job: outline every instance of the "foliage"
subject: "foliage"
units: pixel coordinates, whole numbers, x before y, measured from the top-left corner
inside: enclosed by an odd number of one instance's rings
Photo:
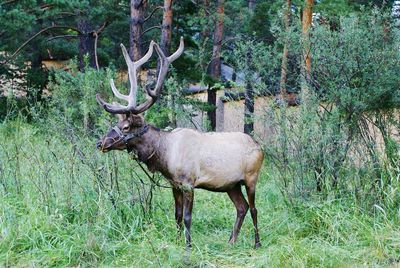
[[[112,99],[108,80],[119,76],[113,66],[125,68],[118,44],[128,44],[128,33],[129,1],[26,1],[5,1],[0,4],[1,44],[0,60],[14,52],[24,41],[45,27],[55,25],[71,25],[71,29],[53,29],[40,35],[25,47],[12,63],[24,69],[24,61],[35,63],[27,71],[28,82],[19,87],[32,93],[33,98],[0,98],[0,250],[0,266],[98,266],[227,267],[236,266],[263,267],[298,266],[302,267],[373,266],[394,266],[399,262],[400,150],[398,141],[400,88],[399,34],[389,15],[381,10],[370,8],[370,4],[383,6],[383,1],[346,0],[316,1],[315,10],[327,20],[314,24],[311,34],[312,77],[308,83],[309,92],[302,92],[300,106],[292,108],[273,98],[264,108],[262,115],[253,119],[261,121],[269,133],[264,137],[256,137],[264,149],[266,158],[257,190],[257,202],[262,248],[256,251],[251,248],[253,228],[248,214],[237,245],[230,246],[226,243],[233,224],[235,214],[232,203],[226,195],[197,190],[192,231],[194,246],[192,252],[185,252],[183,236],[177,238],[173,213],[173,198],[168,184],[158,175],[151,177],[128,155],[121,152],[102,154],[95,149],[96,139],[108,129],[116,119],[98,107],[94,95],[99,92],[108,100]],[[283,44],[288,40],[289,54],[288,91],[298,92],[302,79],[300,69],[303,52],[299,15],[304,1],[293,0],[293,18],[288,33],[283,27],[282,18],[285,1],[259,0],[253,13],[242,0],[225,1],[225,37],[223,44],[225,62],[232,65],[244,79],[245,84],[234,84],[241,89],[248,85],[258,94],[277,92],[279,87]],[[181,121],[190,124],[193,114],[215,109],[185,96],[185,87],[193,81],[221,88],[221,82],[207,78],[207,69],[212,53],[212,38],[202,36],[203,30],[213,26],[215,2],[206,11],[201,1],[175,1],[172,48],[176,47],[181,34],[185,39],[185,55],[175,62],[160,99],[145,115],[147,121],[161,128],[176,127]],[[85,72],[79,72],[74,60],[66,71],[49,71],[41,69],[37,63],[51,55],[58,59],[70,59],[77,55],[77,34],[74,29],[82,19],[95,29],[108,22],[99,38],[98,51],[101,70],[86,68]],[[160,9],[145,24],[146,30],[161,22]],[[151,39],[158,40],[159,31],[151,30],[143,35],[143,47]],[[8,65],[0,65],[0,75],[16,76],[17,72]],[[158,0],[149,2],[146,16],[163,2]],[[118,88],[125,88],[127,82],[115,78]],[[49,98],[40,100],[44,87],[50,92]],[[73,35],[66,39],[52,38],[63,34]],[[206,12],[210,12],[210,20],[204,20]],[[139,90],[139,100],[143,99],[143,91]],[[156,67],[155,60],[146,67]]]
[[[358,205],[371,212],[375,210],[377,206],[387,212],[397,214],[399,206],[398,178],[395,174],[399,167],[399,145],[394,140],[400,122],[396,115],[399,104],[399,78],[395,74],[399,72],[400,62],[397,45],[396,29],[392,27],[387,17],[376,9],[372,13],[359,16],[354,15],[342,20],[340,31],[332,31],[324,25],[316,26],[312,32],[313,78],[310,82],[310,92],[302,95],[302,105],[298,108],[283,107],[266,111],[272,135],[264,141],[266,152],[279,171],[283,192],[292,205],[318,196],[328,199],[340,197],[350,198]],[[301,46],[292,45],[293,50],[299,49],[296,54],[301,55]]]
[[[173,198],[170,189],[159,188],[153,193],[152,210],[142,208],[141,203],[150,184],[139,167],[125,154],[118,152],[104,155],[93,149],[95,141],[91,138],[76,135],[71,136],[57,130],[59,126],[49,125],[49,129],[39,128],[26,123],[21,119],[0,124],[0,135],[5,138],[0,141],[0,234],[0,263],[5,266],[141,266],[149,267],[226,266],[236,265],[250,267],[275,266],[319,266],[330,267],[354,265],[385,266],[396,263],[400,253],[398,246],[400,232],[397,219],[387,215],[387,211],[378,209],[371,216],[354,206],[351,200],[343,199],[309,202],[294,210],[288,209],[276,185],[277,171],[264,167],[257,190],[257,197],[260,233],[263,247],[258,250],[252,248],[253,226],[248,214],[244,223],[237,244],[231,247],[227,242],[235,217],[234,207],[226,194],[213,194],[203,190],[196,191],[196,201],[192,225],[193,249],[191,253],[185,252],[183,236],[177,237],[173,213]]]
[[[94,96],[98,93],[102,94],[110,92],[109,81],[114,75],[113,71],[110,69],[98,71],[93,69],[88,69],[83,73],[77,70],[76,62],[71,62],[69,66],[69,72],[63,71],[56,71],[54,72],[52,81],[49,86],[52,95],[51,98],[49,116],[46,120],[53,119],[60,122],[61,124],[66,123],[73,126],[77,129],[83,129],[87,132],[99,126],[103,123],[105,117],[103,111],[99,107]]]
[[[237,70],[241,71],[236,74],[242,77],[244,84],[235,86],[240,87],[244,87],[249,83],[251,84],[254,91],[258,94],[266,94],[264,93],[275,94],[279,89],[276,73],[276,66],[278,66],[280,59],[280,53],[272,47],[265,44],[266,43],[258,42],[255,38],[251,39],[242,35],[235,44],[234,49],[227,58],[229,63]]]

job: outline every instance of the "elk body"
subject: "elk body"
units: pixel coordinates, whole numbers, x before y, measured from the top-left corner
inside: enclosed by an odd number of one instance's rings
[[[263,159],[263,154],[259,145],[248,135],[236,132],[202,133],[191,129],[179,128],[169,132],[162,131],[146,123],[144,119],[140,114],[154,104],[161,91],[163,82],[167,73],[169,64],[181,55],[183,51],[183,39],[181,39],[180,45],[177,51],[169,57],[166,57],[157,44],[151,41],[149,50],[143,58],[136,62],[132,62],[123,44],[122,49],[128,68],[131,89],[129,95],[122,95],[116,88],[112,80],[110,84],[115,96],[128,102],[126,106],[106,103],[98,94],[96,97],[100,105],[107,111],[119,115],[119,122],[105,137],[98,141],[97,146],[103,153],[112,150],[122,150],[135,151],[140,161],[145,163],[150,171],[162,173],[172,186],[175,203],[175,217],[178,228],[182,230],[182,221],[184,222],[187,247],[191,246],[190,226],[191,226],[194,189],[199,188],[219,192],[226,192],[236,207],[237,213],[236,221],[229,242],[233,244],[236,240],[245,216],[249,208],[254,225],[255,235],[255,248],[260,246],[257,222],[257,210],[255,206],[255,189]],[[146,89],[147,100],[137,107],[136,100],[137,87],[136,74],[137,69],[149,59],[153,52],[154,47],[160,59],[160,69],[156,84],[154,89]],[[241,188],[243,184],[247,192],[248,203],[243,195]]]

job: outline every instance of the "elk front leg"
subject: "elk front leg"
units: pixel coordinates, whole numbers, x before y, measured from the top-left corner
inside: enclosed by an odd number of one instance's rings
[[[237,216],[236,220],[229,242],[231,244],[235,243],[240,230],[244,219],[249,207],[242,193],[240,184],[238,184],[231,190],[227,192],[230,198],[234,204],[236,208],[237,212]]]
[[[192,217],[192,211],[193,205],[194,193],[193,189],[189,189],[191,190],[184,190],[183,195],[184,218],[185,229],[186,245],[187,248],[191,248],[191,238],[190,229]]]
[[[179,235],[180,235],[182,229],[183,209],[183,194],[182,190],[176,188],[172,188],[174,198],[175,202],[175,218],[178,229]]]

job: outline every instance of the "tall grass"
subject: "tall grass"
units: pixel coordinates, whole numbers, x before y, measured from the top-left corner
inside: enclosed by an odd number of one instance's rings
[[[268,106],[264,120],[274,134],[264,141],[266,157],[257,189],[256,199],[262,248],[253,250],[253,231],[250,216],[246,217],[238,242],[232,246],[227,243],[236,215],[234,207],[226,194],[196,190],[192,230],[193,248],[191,252],[186,251],[183,236],[179,236],[175,227],[173,197],[168,185],[159,175],[150,178],[126,152],[99,153],[95,148],[95,140],[110,124],[110,117],[99,109],[93,97],[96,92],[108,92],[107,80],[115,75],[110,71],[89,70],[79,74],[73,67],[71,73],[58,72],[50,85],[53,97],[44,111],[38,106],[27,108],[31,120],[29,125],[21,116],[9,116],[0,126],[0,266],[86,266],[180,267],[286,267],[397,266],[400,262],[400,190],[399,146],[390,130],[399,130],[399,121],[393,112],[399,104],[399,70],[398,43],[395,30],[387,31],[387,21],[376,13],[345,19],[341,31],[332,31],[324,26],[316,26],[313,35],[313,71],[316,78],[309,86],[315,92],[302,98],[302,105],[292,113],[284,107]],[[258,46],[256,60],[252,67],[247,69],[249,81],[256,90],[277,81],[273,70],[280,70],[280,53],[273,53],[270,47]],[[147,121],[158,126],[165,125],[170,112],[156,109],[147,114]],[[294,36],[291,54],[303,55],[298,36]],[[382,139],[385,150],[378,150],[378,140],[371,131],[372,124]],[[178,82],[172,79],[168,84],[172,92],[179,92]],[[268,80],[253,79],[253,68]],[[241,51],[245,51],[256,43],[247,41]],[[302,81],[295,73],[293,81]],[[182,99],[174,99],[178,104],[185,103]],[[322,102],[325,106],[324,112],[320,112]]]
[[[227,242],[235,217],[235,210],[227,195],[196,189],[192,231],[194,244],[192,252],[186,252],[183,237],[178,237],[175,227],[171,189],[158,187],[152,189],[153,197],[150,205],[143,205],[152,184],[132,159],[124,152],[101,154],[95,150],[93,139],[80,135],[72,143],[63,132],[57,133],[27,124],[22,120],[16,120],[0,125],[0,249],[0,266],[122,266],[145,267],[223,267],[320,266],[332,267],[346,265],[388,265],[398,263],[400,254],[400,228],[397,219],[387,217],[385,211],[377,209],[375,214],[365,213],[350,200],[310,201],[299,207],[287,207],[276,185],[275,171],[266,164],[261,175],[257,191],[257,201],[262,248],[258,250],[253,250],[253,232],[250,217],[246,217],[237,245],[230,246]]]

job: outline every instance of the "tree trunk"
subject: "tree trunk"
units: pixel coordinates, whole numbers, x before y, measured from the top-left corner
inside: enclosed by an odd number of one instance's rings
[[[204,40],[210,36],[210,28],[208,22],[209,22],[209,18],[210,12],[209,14],[210,4],[210,0],[204,0],[204,7],[205,13],[204,13],[206,24],[204,27],[205,27],[202,32],[202,36],[203,40]]]
[[[129,40],[130,44],[129,50],[129,54],[132,60],[137,61],[142,57],[141,46],[141,41],[142,29],[144,21],[144,0],[130,0],[130,36]]]
[[[303,49],[303,53],[302,70],[304,82],[302,84],[302,91],[307,94],[308,90],[308,84],[311,78],[311,48],[309,32],[312,22],[312,10],[314,2],[313,0],[305,0],[305,4],[302,16],[302,35]]]
[[[395,24],[395,28],[396,26],[399,30],[400,28],[400,1],[393,1],[392,10],[393,20],[394,18]]]
[[[210,65],[210,76],[216,80],[220,80],[221,76],[221,54],[223,33],[224,21],[224,0],[217,0],[217,17],[215,26],[213,40],[214,38],[213,45],[213,50],[212,57]],[[211,124],[211,129],[214,130],[216,129],[216,109],[207,112],[207,114]],[[215,90],[210,90],[209,88],[208,93],[208,104],[216,107],[216,94]]]
[[[172,11],[173,0],[164,0],[163,12],[162,29],[161,34],[160,47],[166,56],[170,56],[171,38],[172,34],[172,30],[173,10]],[[167,105],[171,111],[168,114],[170,125],[171,127],[176,128],[177,124],[176,114],[175,110],[175,92],[169,92],[168,96],[166,97],[167,101]],[[160,61],[158,61],[157,71],[160,69]],[[169,89],[170,91],[174,89]]]
[[[253,117],[254,113],[254,92],[252,86],[251,80],[252,73],[248,73],[246,78],[246,83],[245,100],[245,104],[244,125],[244,133],[249,134],[253,133],[254,127]],[[249,49],[246,56],[247,64],[249,69],[252,69],[252,51],[250,47]]]
[[[46,84],[48,74],[46,72],[42,67],[42,62],[43,58],[41,52],[38,39],[32,42],[32,55],[30,69],[28,70],[27,81],[28,88],[27,93],[27,99],[31,102],[41,101],[42,97],[43,90]],[[38,18],[36,27],[40,29],[43,28],[43,20]]]
[[[286,36],[283,53],[282,60],[281,69],[280,90],[280,96],[282,100],[286,100],[287,94],[287,90],[286,86],[287,78],[288,63],[289,49],[289,38],[290,37]],[[291,10],[291,0],[287,0],[287,5],[286,10],[284,16],[284,21],[286,34],[288,35],[289,31],[290,24]]]
[[[172,11],[173,0],[164,0],[164,6],[162,26],[162,31],[161,38],[160,47],[165,54],[165,55],[169,56],[169,54],[171,43],[172,26],[173,10]]]
[[[256,6],[256,0],[248,0],[248,8],[252,11],[254,11]]]
[[[78,25],[78,29],[81,33],[78,33],[78,41],[79,39],[78,48],[78,67],[80,71],[84,71],[85,67],[85,59],[84,61],[85,56],[89,56],[89,67],[96,68],[95,55],[94,46],[95,38],[93,34],[94,29],[93,26],[85,19],[83,18],[79,20]]]

